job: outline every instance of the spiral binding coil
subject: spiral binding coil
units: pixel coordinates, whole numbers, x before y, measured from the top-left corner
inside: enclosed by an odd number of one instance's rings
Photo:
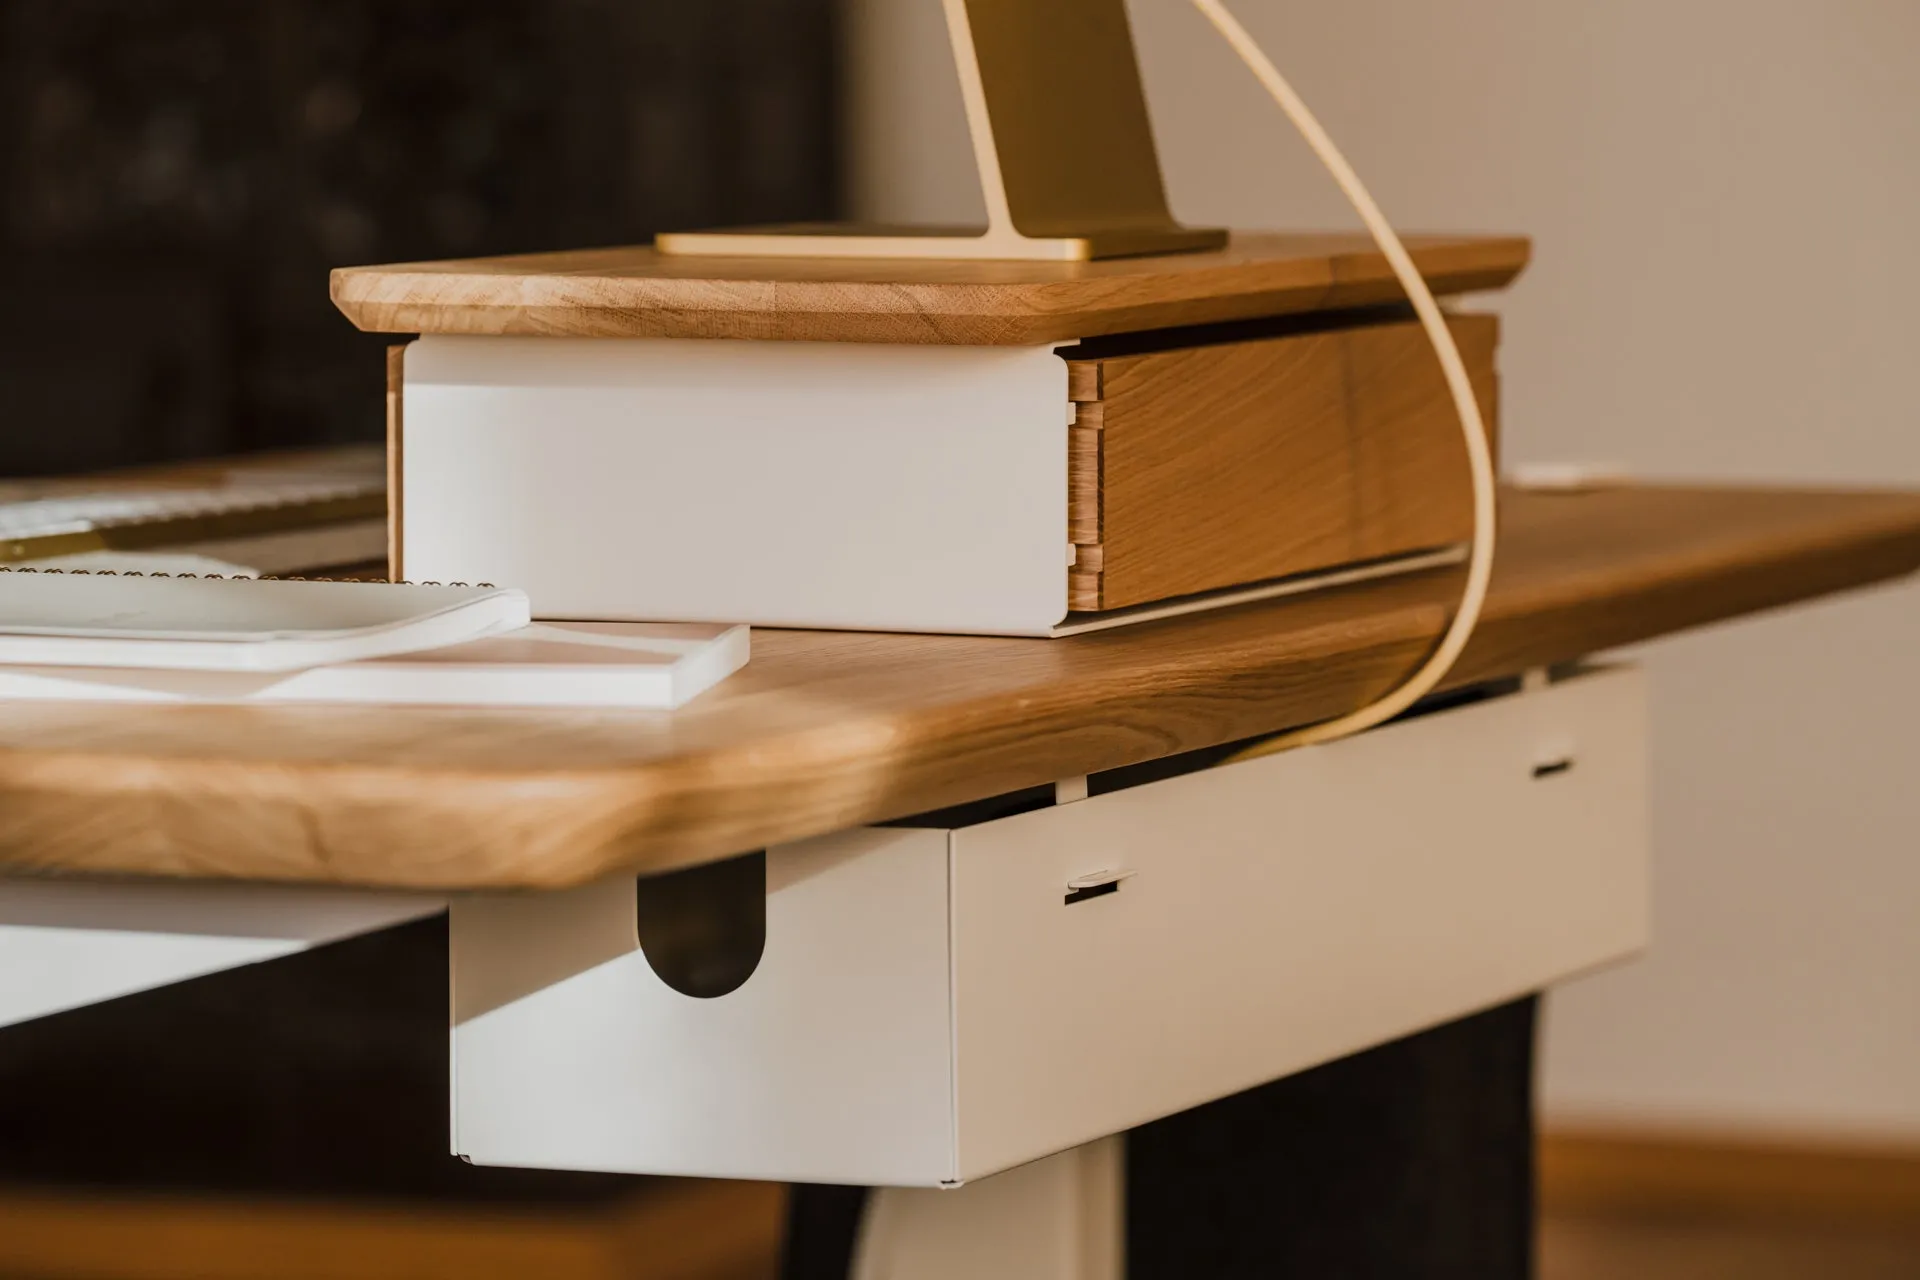
[[[238,575],[153,572],[130,570],[98,570],[0,566],[0,574],[44,574],[70,576],[104,576],[138,578],[210,580],[239,582],[260,581],[282,581],[356,583],[363,585],[388,585],[490,589],[499,589],[495,583],[451,581],[445,583],[433,580],[422,581],[402,580],[394,583],[386,580],[293,575],[242,576]]]

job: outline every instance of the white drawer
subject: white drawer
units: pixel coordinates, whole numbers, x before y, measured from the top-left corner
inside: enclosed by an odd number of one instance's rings
[[[1639,672],[1618,667],[1398,723],[1340,743],[1169,778],[967,827],[862,829],[772,850],[766,856],[764,952],[742,986],[716,998],[691,998],[660,979],[639,942],[635,882],[627,878],[565,893],[471,896],[453,904],[455,1151],[484,1163],[886,1185],[931,1185],[975,1179],[1517,996],[1639,948],[1648,928],[1644,716]],[[1115,889],[1068,903],[1068,884],[1103,871],[1131,873]]]

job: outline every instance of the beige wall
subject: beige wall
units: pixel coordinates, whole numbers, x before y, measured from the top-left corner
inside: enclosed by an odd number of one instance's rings
[[[1236,9],[1294,79],[1400,226],[1527,231],[1536,237],[1536,266],[1500,307],[1508,317],[1505,419],[1514,459],[1616,459],[1647,475],[1920,485],[1920,3],[1887,0],[1237,0]],[[1656,951],[1645,962],[1568,987],[1551,1002],[1546,1046],[1545,1102],[1558,1116],[1920,1138],[1920,589],[1898,588],[1668,642],[1649,653],[1655,692]],[[1354,225],[1335,193],[1252,83],[1184,0],[1130,0],[1173,204],[1183,219],[1245,227]],[[853,199],[868,216],[955,220],[979,215],[937,0],[848,0],[854,11]]]

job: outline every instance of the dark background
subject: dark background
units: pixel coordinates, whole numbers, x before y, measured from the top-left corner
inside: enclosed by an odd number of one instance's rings
[[[377,439],[382,428],[382,338],[356,334],[327,301],[327,272],[333,266],[639,242],[661,229],[831,217],[836,212],[835,29],[832,0],[0,0],[0,475],[36,474],[270,447]]]
[[[357,334],[327,301],[327,271],[335,265],[637,242],[664,228],[830,217],[838,210],[833,0],[0,0],[0,475],[70,471],[195,455],[381,437],[385,337]],[[445,925],[430,921],[294,957],[0,1030],[0,1181],[303,1193],[578,1199],[626,1187],[626,1180],[471,1168],[447,1156]]]

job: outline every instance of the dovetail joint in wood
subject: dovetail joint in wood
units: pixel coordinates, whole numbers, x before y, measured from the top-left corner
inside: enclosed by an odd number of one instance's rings
[[[1101,362],[1097,360],[1067,360],[1069,382],[1068,391],[1069,399],[1076,402],[1091,402],[1103,399],[1102,385]]]
[[[1069,362],[1069,388],[1075,404],[1075,417],[1068,433],[1068,536],[1075,549],[1074,565],[1069,575],[1069,609],[1094,610],[1101,607],[1103,552],[1102,433],[1104,426],[1104,403],[1098,398],[1103,388],[1100,361]]]
[[[1073,566],[1069,574],[1068,605],[1071,610],[1096,610],[1101,608],[1103,556],[1102,432],[1104,428],[1104,366],[1101,360],[1067,360],[1069,392],[1075,411],[1069,432],[1068,536],[1075,549]]]
[[[1101,433],[1075,426],[1068,431],[1068,487],[1069,541],[1080,544],[1101,542]]]
[[[1068,608],[1073,611],[1096,611],[1100,609],[1100,575],[1085,573],[1075,570],[1068,573]]]
[[[404,375],[406,343],[388,345],[386,354],[387,501],[388,505],[388,578],[395,582],[404,580],[403,548],[404,540],[403,473],[404,441]]]

